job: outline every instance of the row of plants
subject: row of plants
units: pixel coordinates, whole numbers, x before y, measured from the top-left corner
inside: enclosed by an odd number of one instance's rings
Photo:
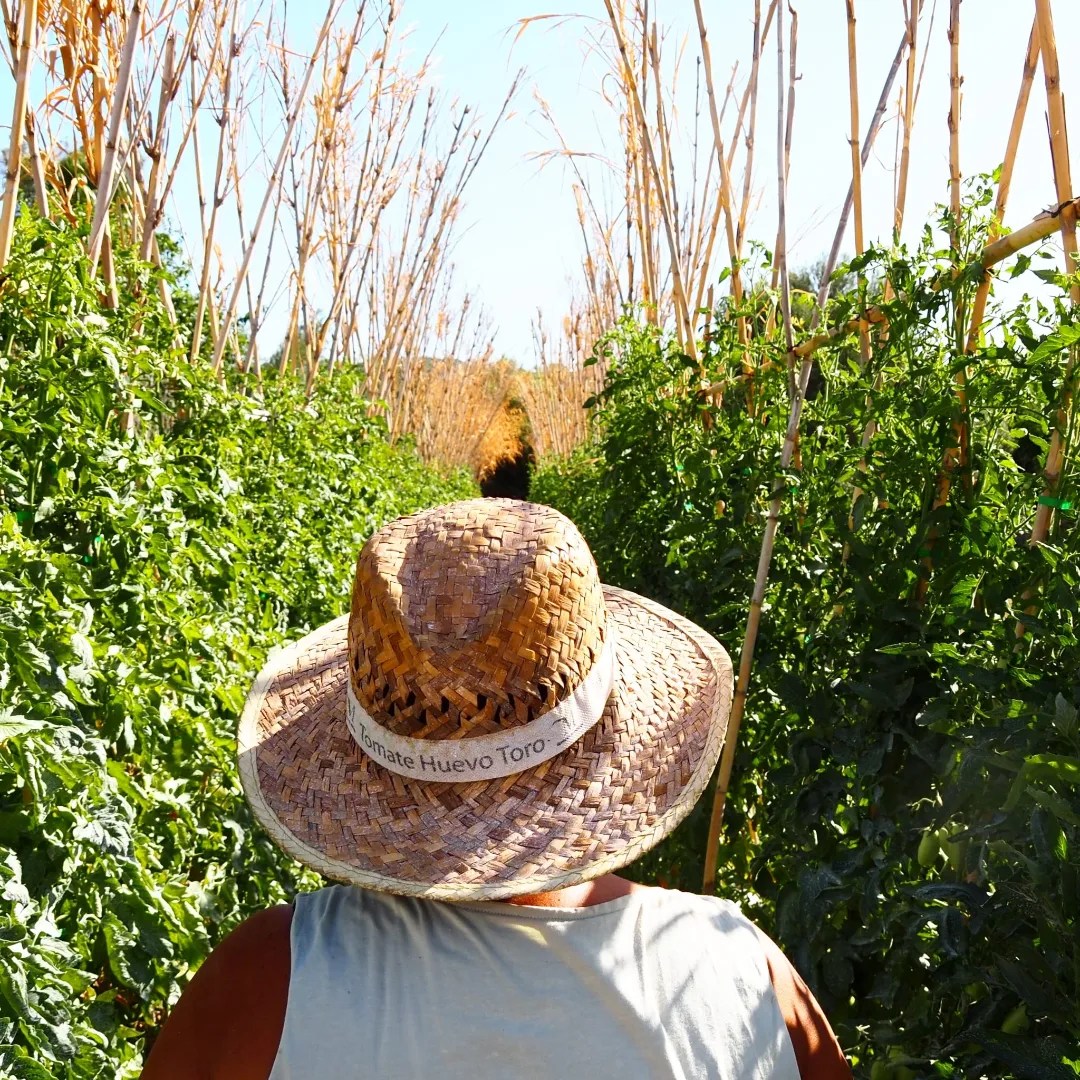
[[[270,648],[340,613],[347,601],[352,560],[366,536],[387,518],[476,491],[470,477],[433,474],[407,445],[389,446],[383,424],[360,393],[362,374],[346,368],[306,397],[303,385],[266,375],[259,395],[235,374],[220,385],[184,359],[185,323],[195,305],[180,281],[172,280],[179,327],[162,310],[153,271],[123,251],[114,252],[121,303],[104,298],[85,258],[83,236],[23,213],[0,285],[0,1075],[20,1077],[118,1077],[138,1075],[145,1038],[214,943],[243,916],[289,895],[303,874],[253,827],[235,775],[233,729],[249,683]]]
[[[735,331],[735,315],[764,328],[776,297],[763,288],[715,312],[699,365],[640,313],[629,313],[596,348],[607,370],[603,389],[591,402],[593,441],[568,458],[541,461],[530,496],[560,508],[580,525],[607,581],[652,596],[708,627],[738,660],[770,501],[780,491],[782,509],[721,848],[716,891],[739,900],[776,936],[821,1000],[860,1076],[1065,1078],[1080,1075],[1080,661],[1076,598],[1080,591],[1080,535],[1075,518],[1077,466],[1068,454],[1060,485],[1048,496],[1040,467],[1062,401],[1067,360],[1080,337],[1062,278],[1024,255],[1011,273],[1036,272],[1061,299],[1023,299],[992,312],[981,344],[964,358],[962,323],[979,275],[949,275],[956,256],[938,241],[956,225],[948,215],[913,249],[874,250],[851,267],[865,284],[841,290],[829,306],[827,325],[840,325],[876,300],[883,317],[871,330],[869,363],[861,362],[857,336],[840,337],[818,351],[793,467],[780,469],[789,396],[786,353],[761,335],[744,348]],[[704,799],[680,830],[636,866],[642,879],[695,890],[700,887],[710,810]],[[963,429],[971,439],[967,459],[954,468],[948,502],[934,509],[945,452]],[[1029,544],[1035,509],[1050,498],[1056,523],[1047,543]],[[967,208],[975,251],[985,228],[986,186]],[[956,372],[967,368],[966,410],[956,393]]]

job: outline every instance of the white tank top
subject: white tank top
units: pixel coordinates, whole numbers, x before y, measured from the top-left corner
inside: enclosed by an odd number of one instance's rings
[[[735,905],[721,900],[654,888],[584,909],[531,908],[498,903],[446,903],[380,894],[338,885],[297,897],[291,932],[291,974],[286,1019],[270,1080],[437,1078],[441,1080],[513,1080],[583,1076],[620,1079],[705,1077],[732,1080],[799,1080],[799,1071],[757,934]]]

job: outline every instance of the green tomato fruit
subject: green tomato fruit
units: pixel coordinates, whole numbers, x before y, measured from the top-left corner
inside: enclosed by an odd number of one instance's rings
[[[938,832],[941,839],[941,849],[945,854],[952,870],[958,873],[962,871],[966,863],[967,852],[969,844],[968,840],[951,841],[947,838],[951,832],[956,831],[956,827],[946,827]]]
[[[1001,1031],[1007,1034],[1016,1034],[1026,1030],[1030,1025],[1030,1020],[1028,1016],[1025,1004],[1020,1004],[1009,1013],[1001,1025]]]
[[[941,849],[941,843],[936,829],[927,829],[923,834],[918,846],[917,857],[918,864],[926,869],[935,864]]]

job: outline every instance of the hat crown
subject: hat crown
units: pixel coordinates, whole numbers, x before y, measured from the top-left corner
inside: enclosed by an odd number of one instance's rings
[[[603,591],[592,555],[574,524],[552,508],[512,500],[476,499],[401,518],[373,534],[358,558],[349,629],[350,675],[354,695],[376,723],[397,734],[434,740],[495,733],[529,722],[577,689],[590,670],[607,636]]]
[[[493,622],[497,624],[502,613],[497,603],[527,571],[534,555],[525,544],[509,543],[505,548],[492,523],[459,525],[433,521],[420,528],[403,555],[399,576],[412,585],[401,597],[400,610],[413,642],[439,655],[453,654],[471,643],[481,643],[490,637]]]

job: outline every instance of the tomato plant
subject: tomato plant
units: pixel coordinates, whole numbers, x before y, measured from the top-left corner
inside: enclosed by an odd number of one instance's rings
[[[787,408],[787,356],[769,341],[738,342],[730,308],[718,309],[704,353],[705,381],[724,393],[701,394],[702,374],[667,335],[632,313],[598,345],[608,370],[605,388],[590,404],[595,439],[569,460],[540,462],[531,493],[579,521],[607,581],[651,595],[708,627],[738,659],[770,499],[779,490],[783,505],[726,823],[717,890],[742,901],[777,936],[826,1007],[861,1075],[1069,1077],[1080,1069],[1080,657],[1075,597],[1080,593],[1080,534],[1075,523],[1076,463],[1070,460],[1058,491],[1056,528],[1046,545],[1028,544],[1035,509],[1045,494],[1039,465],[1063,391],[1064,358],[1080,335],[1067,301],[1022,299],[991,314],[991,331],[970,356],[958,357],[955,314],[969,304],[974,278],[942,279],[951,257],[936,246],[941,232],[928,228],[917,250],[876,250],[861,261],[888,321],[888,332],[874,334],[869,365],[860,364],[857,338],[841,335],[819,352],[802,423],[797,469],[779,469]],[[708,810],[705,799],[677,832],[637,866],[642,878],[691,889],[700,887]],[[961,416],[953,375],[968,368],[966,413],[971,449],[944,505],[933,506],[945,451]],[[831,302],[828,324],[843,325],[864,299],[841,289]],[[760,288],[747,301],[750,316],[766,307],[776,299]]]
[[[0,291],[0,1071],[20,1078],[137,1076],[143,1041],[216,940],[246,914],[289,896],[309,876],[253,828],[234,768],[234,727],[251,679],[271,648],[340,613],[347,605],[353,559],[366,536],[387,518],[476,491],[469,477],[435,475],[405,446],[392,447],[361,390],[360,372],[344,370],[307,400],[300,385],[266,376],[260,398],[253,382],[234,375],[221,387],[204,366],[190,367],[178,352],[149,270],[118,252],[118,277],[127,287],[119,309],[104,308],[74,234],[23,214]],[[182,282],[174,282],[178,313],[189,310]]]

